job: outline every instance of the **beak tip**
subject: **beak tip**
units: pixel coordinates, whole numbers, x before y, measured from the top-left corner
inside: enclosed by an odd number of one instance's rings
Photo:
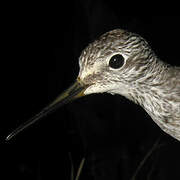
[[[20,132],[29,126],[34,123],[38,120],[59,107],[77,98],[81,97],[85,95],[84,92],[86,88],[86,86],[83,86],[83,85],[78,78],[77,83],[75,83],[68,89],[54,100],[50,105],[46,107],[36,115],[32,118],[27,121],[12,132],[5,138],[5,141],[9,141],[10,140]]]
[[[5,139],[5,141],[9,141],[11,139],[11,135],[8,135]]]
[[[8,141],[12,139],[16,134],[17,133],[13,133],[16,131],[11,132],[7,137],[6,135],[5,141]]]

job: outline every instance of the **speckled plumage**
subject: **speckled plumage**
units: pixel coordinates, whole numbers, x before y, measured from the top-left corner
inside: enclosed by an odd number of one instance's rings
[[[173,67],[160,60],[151,49],[147,42],[140,36],[120,29],[117,29],[106,33],[92,43],[88,45],[88,47],[84,49],[79,59],[80,69],[78,78],[85,84],[91,84],[85,91],[84,94],[101,93],[105,92],[113,94],[119,94],[133,101],[143,107],[151,117],[160,127],[160,128],[173,137],[180,141],[180,67]],[[118,69],[112,69],[108,63],[111,57],[116,54],[120,54],[124,57],[125,61],[124,65]]]

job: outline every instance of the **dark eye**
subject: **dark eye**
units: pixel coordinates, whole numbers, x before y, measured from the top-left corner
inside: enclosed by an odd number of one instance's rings
[[[118,54],[117,54],[113,56],[112,56],[109,62],[109,66],[114,69],[117,69],[123,66],[124,62],[124,57],[122,55]]]

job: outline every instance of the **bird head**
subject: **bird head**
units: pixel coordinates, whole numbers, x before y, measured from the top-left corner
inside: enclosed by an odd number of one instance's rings
[[[147,71],[150,71],[150,64],[155,61],[152,60],[155,56],[153,52],[146,41],[140,36],[134,33],[129,32],[119,29],[114,30],[104,34],[98,39],[91,43],[83,50],[79,60],[80,69],[78,77],[79,81],[83,84],[88,85],[84,92],[85,95],[96,93],[101,93],[105,92],[113,94],[119,94],[129,98],[132,89],[137,89],[139,79],[144,77],[148,74]]]
[[[152,66],[148,65],[152,62],[153,53],[147,42],[143,38],[136,34],[128,32],[124,30],[118,29],[106,33],[99,37],[98,39],[91,43],[83,50],[79,59],[80,71],[76,82],[69,88],[65,91],[39,113],[29,120],[20,126],[7,136],[6,140],[10,140],[14,136],[23,130],[62,105],[82,96],[94,93],[101,93],[105,92],[113,94],[119,94],[131,99],[130,96],[130,91],[137,88],[137,83],[139,79],[146,76],[146,71]]]

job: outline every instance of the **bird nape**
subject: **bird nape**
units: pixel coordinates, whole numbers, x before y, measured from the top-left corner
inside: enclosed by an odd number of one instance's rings
[[[120,29],[115,29],[104,34],[92,43],[91,43],[83,50],[79,59],[80,70],[78,75],[77,82],[45,108],[39,113],[16,129],[9,135],[7,136],[6,140],[9,140],[23,130],[38,120],[62,105],[82,96],[95,93],[109,93],[122,95],[143,107],[145,110],[159,127],[164,131],[176,139],[180,141],[180,67],[174,67],[160,60],[155,54],[147,42],[139,35]]]

